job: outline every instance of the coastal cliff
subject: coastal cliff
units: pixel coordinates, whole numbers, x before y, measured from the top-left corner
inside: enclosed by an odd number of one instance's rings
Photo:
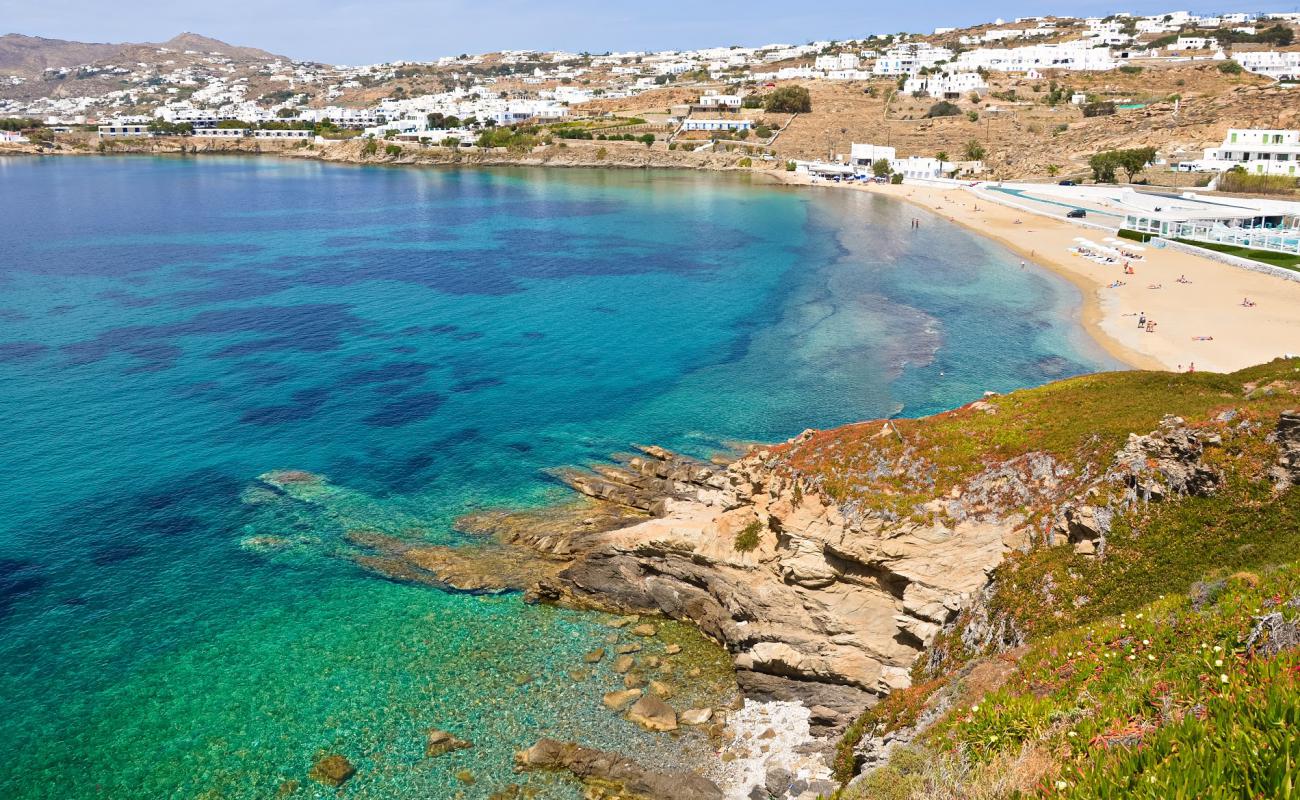
[[[542,512],[486,515],[464,520],[467,529],[494,533],[505,547],[528,549],[551,567],[529,590],[530,599],[637,613],[656,613],[691,622],[731,651],[740,688],[752,699],[798,700],[811,708],[814,733],[842,735],[835,765],[841,782],[891,766],[891,756],[925,736],[963,704],[1014,681],[1022,659],[1044,636],[1182,591],[1208,573],[1288,563],[1300,557],[1295,485],[1300,478],[1300,362],[1282,360],[1231,375],[1138,373],[1096,375],[979,401],[928,419],[869,422],[825,432],[808,431],[781,445],[754,448],[738,459],[713,464],[647,446],[613,464],[559,473],[561,479],[592,502],[560,524]],[[1066,758],[1023,778],[1016,790],[1033,791],[1045,776],[1070,767]],[[859,780],[847,796],[877,797]],[[1215,530],[1232,529],[1227,541],[1214,541]],[[1248,524],[1232,516],[1252,508]]]

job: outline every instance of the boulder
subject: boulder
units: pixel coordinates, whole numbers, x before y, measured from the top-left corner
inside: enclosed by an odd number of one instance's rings
[[[694,726],[706,724],[712,717],[712,708],[706,708],[687,709],[679,717],[679,722],[684,725],[689,725]]]
[[[604,695],[602,699],[605,706],[615,711],[620,711],[642,696],[642,690],[633,687],[632,689],[610,692]]]
[[[629,655],[623,655],[615,659],[612,667],[614,672],[620,674],[628,672],[632,667],[634,663],[633,657]]]
[[[584,661],[587,663],[592,664],[600,662],[605,657],[605,652],[604,648],[598,648],[595,650],[591,651],[584,655]]]
[[[356,769],[346,757],[338,754],[328,754],[318,759],[309,772],[309,777],[313,780],[325,785],[333,787],[340,787],[355,774]]]
[[[627,712],[627,719],[649,730],[664,732],[676,730],[678,726],[676,712],[660,698],[652,694],[645,694]]]
[[[657,626],[649,623],[645,623],[634,626],[630,632],[634,635],[646,637],[652,637],[656,635],[658,631]]]

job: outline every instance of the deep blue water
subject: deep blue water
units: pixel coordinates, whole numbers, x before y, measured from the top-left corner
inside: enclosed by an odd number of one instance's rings
[[[1112,366],[1074,325],[1075,289],[929,214],[914,233],[915,209],[861,193],[800,191],[714,175],[669,172],[388,170],[261,159],[0,159],[5,216],[0,233],[0,679],[1,797],[269,797],[287,781],[303,781],[292,797],[334,796],[304,779],[315,755],[343,751],[360,767],[343,797],[478,797],[510,780],[509,753],[548,733],[649,757],[691,759],[689,745],[643,734],[599,707],[616,675],[576,684],[565,673],[609,631],[595,615],[524,606],[516,597],[475,598],[379,580],[350,563],[342,533],[361,528],[438,542],[459,542],[451,522],[468,510],[549,502],[564,495],[544,470],[601,459],[633,442],[653,442],[703,455],[737,441],[782,439],[804,430],[894,413],[920,416],[1000,391]],[[251,482],[270,469],[305,469],[328,478],[327,490],[307,506],[267,507]],[[433,725],[473,736],[476,747],[431,763],[422,759],[422,731]],[[276,536],[292,545],[269,553],[248,546],[251,536]],[[721,655],[679,630],[703,662]],[[471,768],[478,782],[462,787],[452,773]]]

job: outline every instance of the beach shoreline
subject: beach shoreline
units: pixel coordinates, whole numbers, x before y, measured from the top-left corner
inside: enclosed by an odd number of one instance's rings
[[[785,185],[863,191],[907,202],[1002,245],[1028,263],[1050,271],[1074,284],[1083,296],[1078,320],[1085,331],[1111,356],[1132,368],[1150,370],[1231,372],[1300,350],[1300,283],[1231,266],[1179,250],[1146,248],[1142,260],[1132,262],[1135,275],[1125,275],[1121,264],[1100,265],[1068,252],[1078,237],[1101,239],[1102,233],[1026,210],[1009,207],[961,186],[846,184],[813,180],[807,175],[789,173],[772,176]],[[1150,332],[1136,323],[1139,318],[1154,319],[1158,325]],[[1243,304],[1247,297],[1256,305]]]

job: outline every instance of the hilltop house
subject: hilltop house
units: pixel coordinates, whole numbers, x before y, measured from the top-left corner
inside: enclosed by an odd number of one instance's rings
[[[1225,171],[1238,166],[1253,174],[1276,175],[1300,177],[1300,131],[1292,130],[1230,129],[1219,147],[1205,150],[1203,159],[1182,163],[1179,168],[1186,171]]]
[[[869,168],[877,161],[883,159],[891,162],[896,159],[896,151],[895,147],[853,143],[850,150],[850,164],[857,167],[865,167]]]

